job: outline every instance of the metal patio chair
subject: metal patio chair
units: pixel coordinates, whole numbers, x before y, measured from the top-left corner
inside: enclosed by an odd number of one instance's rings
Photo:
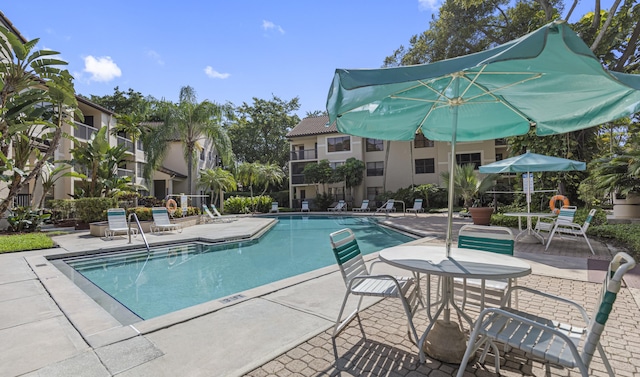
[[[558,216],[555,218],[551,218],[551,221],[544,221],[543,219],[539,218],[533,230],[540,235],[544,241],[544,236],[540,232],[544,231],[550,233],[555,225],[557,221],[564,222],[572,223],[574,220],[575,214],[577,210],[577,206],[565,206],[560,209]]]
[[[589,366],[597,349],[609,376],[615,376],[600,341],[600,339],[622,283],[622,276],[636,265],[634,259],[624,252],[619,252],[614,257],[610,264],[603,283],[601,293],[593,315],[590,317],[582,306],[570,300],[532,289],[520,286],[510,288],[503,302],[507,300],[509,295],[517,290],[529,292],[541,301],[547,301],[555,307],[562,304],[577,309],[585,323],[578,324],[564,324],[552,318],[547,318],[540,315],[520,311],[506,307],[485,309],[480,313],[470,337],[466,351],[457,373],[457,377],[463,377],[468,360],[480,347],[485,346],[479,361],[483,362],[491,347],[495,355],[496,374],[500,375],[500,365],[499,350],[496,342],[521,350],[533,359],[542,359],[546,364],[548,374],[550,373],[549,364],[554,364],[569,368],[578,368],[583,377],[589,376]],[[538,307],[549,307],[537,304]]]
[[[545,248],[547,250],[555,234],[564,235],[562,234],[571,235],[577,237],[582,235],[586,241],[589,247],[592,254],[595,255],[595,253],[586,234],[588,228],[595,214],[596,209],[591,209],[583,225],[577,224],[573,222],[569,222],[557,220],[554,225]]]
[[[302,201],[301,206],[301,212],[310,212],[309,205],[308,201],[304,200],[306,201]]]
[[[159,233],[166,230],[174,230],[180,233],[182,232],[182,224],[177,224],[171,223],[168,214],[166,207],[153,207],[152,209],[153,223],[150,228],[152,232]]]
[[[387,213],[394,212],[396,211],[394,205],[394,199],[388,199],[381,207],[376,210],[376,212],[380,212]]]
[[[369,200],[365,199],[364,199],[361,204],[361,207],[358,207],[351,209],[355,212],[366,212],[370,211],[369,206]]]
[[[422,207],[423,203],[423,199],[415,199],[413,208],[408,208],[407,207],[406,212],[411,212],[415,214],[417,216],[418,213],[420,213],[424,212],[424,209]]]
[[[401,299],[407,318],[408,332],[413,338],[416,345],[420,342],[413,323],[413,317],[418,307],[422,303],[415,279],[408,277],[399,277],[388,275],[371,275],[366,266],[354,234],[349,227],[329,234],[330,240],[333,251],[347,289],[334,329],[332,337],[335,338],[356,316],[360,324],[359,310],[364,296],[371,296],[385,298],[389,297]],[[360,296],[356,309],[345,319],[341,320],[344,310],[350,295]]]
[[[129,228],[126,217],[125,209],[121,208],[113,208],[107,210],[108,226],[105,230],[105,238],[112,239],[118,233],[124,233],[128,235],[130,231],[136,238],[138,233],[138,228]]]

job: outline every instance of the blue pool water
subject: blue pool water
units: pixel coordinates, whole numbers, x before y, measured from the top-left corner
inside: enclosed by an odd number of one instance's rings
[[[329,233],[348,227],[354,231],[363,254],[367,254],[412,240],[412,238],[377,225],[373,219],[361,217],[322,217],[280,216],[277,224],[258,240],[220,245],[190,244],[176,245],[153,249],[150,255],[145,251],[65,259],[66,263],[142,319],[147,319],[226,296],[334,264],[335,260],[329,242]]]

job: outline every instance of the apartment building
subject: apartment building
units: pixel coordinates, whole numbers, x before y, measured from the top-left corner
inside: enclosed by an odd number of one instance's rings
[[[301,200],[313,201],[316,195],[326,190],[336,198],[349,201],[349,207],[358,206],[363,199],[369,199],[373,204],[378,194],[388,191],[396,191],[401,188],[430,183],[443,186],[441,173],[449,170],[451,154],[451,145],[447,142],[438,142],[426,139],[422,134],[417,134],[413,141],[388,141],[359,137],[340,133],[334,124],[328,125],[328,116],[305,118],[287,134],[291,153],[289,169],[290,179],[290,207],[299,209]],[[352,198],[345,192],[344,185],[339,183],[330,184],[326,186],[304,183],[303,169],[306,165],[326,159],[334,169],[352,157],[365,162],[366,168],[362,185],[354,189]],[[502,159],[507,156],[506,142],[502,139],[476,142],[460,142],[456,144],[456,160],[457,164],[474,163],[477,167]]]

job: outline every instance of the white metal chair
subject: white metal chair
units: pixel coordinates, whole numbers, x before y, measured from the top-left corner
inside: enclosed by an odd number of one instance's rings
[[[416,346],[419,342],[419,338],[413,323],[413,317],[421,301],[415,279],[408,277],[399,277],[388,275],[371,275],[366,266],[354,234],[350,229],[346,228],[330,234],[330,240],[333,251],[347,289],[334,329],[332,337],[335,338],[349,323],[353,318],[357,317],[360,323],[359,310],[364,296],[385,297],[400,298],[407,317],[408,331],[415,341]],[[341,320],[344,310],[350,295],[360,296],[356,309],[345,319]]]
[[[563,234],[572,235],[576,237],[582,235],[586,241],[593,255],[595,255],[595,253],[586,234],[588,228],[591,222],[596,211],[596,209],[591,209],[583,225],[577,224],[572,222],[568,222],[562,221],[557,220],[549,236],[549,238],[545,248],[547,250],[555,234],[557,233],[561,235]]]
[[[381,207],[376,210],[376,212],[382,212],[387,213],[394,212],[396,211],[394,205],[394,199],[388,199]]]
[[[361,204],[361,207],[359,207],[353,208],[353,211],[356,212],[366,212],[370,211],[369,206],[369,200],[365,199],[364,199]]]
[[[129,228],[126,217],[126,211],[122,208],[113,208],[107,210],[108,226],[105,230],[105,238],[112,239],[118,233],[124,233],[128,235],[130,231],[132,235],[137,236],[138,232],[138,228]]]
[[[406,212],[412,212],[417,216],[418,213],[421,212],[420,213],[424,212],[424,209],[422,207],[423,203],[423,199],[415,199],[414,202],[413,208],[408,208],[407,207]]]
[[[560,209],[558,216],[546,222],[544,218],[539,218],[533,230],[538,233],[544,240],[544,236],[540,232],[544,231],[550,233],[555,225],[556,221],[572,223],[574,220],[575,214],[577,210],[577,206],[565,206]]]
[[[152,233],[159,233],[166,230],[174,230],[180,233],[182,232],[182,228],[181,224],[177,224],[171,223],[168,214],[166,207],[153,207],[152,209],[153,223],[150,227]]]
[[[278,202],[272,202],[272,206],[269,212],[270,213],[279,213],[279,207]]]
[[[463,377],[468,360],[480,347],[485,346],[479,361],[483,362],[490,347],[495,354],[495,362],[496,374],[500,375],[499,351],[496,342],[521,350],[534,359],[541,359],[546,362],[548,375],[550,363],[569,368],[578,368],[583,377],[589,376],[588,369],[596,350],[597,350],[610,377],[615,375],[599,341],[621,286],[623,275],[635,266],[635,261],[627,253],[621,252],[616,254],[610,264],[604,280],[599,300],[591,318],[582,306],[570,300],[525,287],[512,287],[508,292],[503,302],[507,300],[509,295],[517,290],[529,292],[541,301],[548,301],[547,305],[535,305],[546,309],[551,305],[565,305],[575,308],[585,322],[580,324],[566,324],[536,314],[523,312],[506,307],[484,309],[476,322],[465,353],[457,373],[457,377]]]
[[[302,201],[301,206],[301,212],[310,212],[309,205],[308,201],[304,200],[306,201]]]
[[[205,204],[203,204],[203,209],[207,215],[209,220],[209,221],[218,222],[231,222],[232,220],[223,217],[217,209],[212,203],[211,208],[211,209]]]
[[[511,229],[506,227],[490,226],[492,227],[468,224],[459,229],[458,242],[458,248],[474,249],[501,254],[510,255],[514,255],[515,238]],[[495,306],[499,306],[507,291],[513,284],[512,279],[495,280],[454,278],[454,295],[463,297],[461,305],[463,309],[469,299],[479,302],[480,311],[488,304]]]
[[[339,211],[346,211],[346,202],[343,200],[339,200],[339,202],[333,207],[328,208],[328,211],[338,212]]]

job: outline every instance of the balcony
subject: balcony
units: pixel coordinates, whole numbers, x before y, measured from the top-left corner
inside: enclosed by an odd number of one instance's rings
[[[97,133],[98,130],[95,128],[84,124],[79,122],[74,122],[75,125],[74,134],[75,137],[80,139],[89,140],[93,134]]]
[[[291,161],[298,160],[310,160],[317,159],[317,150],[313,149],[309,149],[311,150],[305,150],[291,151],[290,154],[290,159]]]
[[[117,171],[117,175],[120,177],[125,177],[127,176],[132,178],[133,180],[134,175],[134,171],[132,170],[120,168],[118,168]]]
[[[296,184],[304,184],[304,174],[292,174],[291,177],[291,183],[295,185]]]
[[[132,141],[123,137],[119,136],[117,136],[117,144],[118,146],[125,145],[126,151],[131,152],[129,153],[134,153],[134,145]]]

